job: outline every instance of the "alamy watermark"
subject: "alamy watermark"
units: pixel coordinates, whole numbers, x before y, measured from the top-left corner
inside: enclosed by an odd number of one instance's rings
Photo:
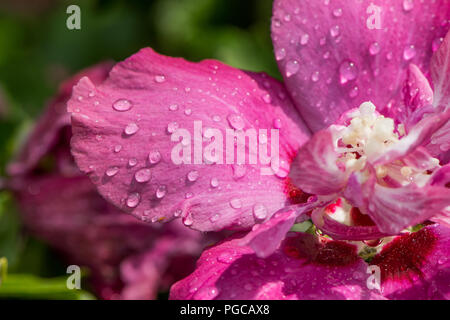
[[[81,28],[81,10],[79,6],[77,5],[71,5],[67,7],[66,12],[66,13],[69,14],[68,18],[66,20],[66,25],[69,30],[80,30]]]

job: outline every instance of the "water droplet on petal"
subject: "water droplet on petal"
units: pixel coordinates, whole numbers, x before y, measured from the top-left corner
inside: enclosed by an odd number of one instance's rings
[[[150,169],[146,168],[145,168],[138,170],[135,174],[135,180],[138,182],[143,183],[148,182],[151,178],[151,173]]]
[[[403,0],[403,9],[406,13],[407,12],[411,11],[414,7],[414,0]]]
[[[211,215],[210,220],[212,222],[217,222],[220,218],[221,217],[217,214],[216,214],[212,216]]]
[[[117,174],[119,170],[120,169],[116,166],[112,166],[114,167],[110,167],[105,171],[107,172],[105,172],[108,177],[111,177]]]
[[[116,145],[114,148],[114,152],[117,153],[121,151],[122,150],[122,146],[120,145]]]
[[[195,170],[190,171],[187,175],[187,179],[191,182],[195,182],[198,178],[199,176],[199,172]]]
[[[234,165],[233,168],[233,176],[236,180],[237,179],[244,177],[246,173],[246,166],[244,165]]]
[[[126,202],[127,206],[131,208],[135,208],[139,203],[140,201],[140,197],[139,193],[133,193],[129,195]]]
[[[130,110],[132,108],[132,104],[129,100],[123,99],[119,99],[113,103],[113,109],[121,112]]]
[[[296,60],[291,60],[286,63],[286,75],[287,77],[291,77],[291,76],[296,74],[299,70],[300,67],[298,61]]]
[[[320,72],[316,71],[314,72],[313,72],[311,76],[311,80],[314,82],[317,82],[319,79],[319,73]]]
[[[380,46],[378,42],[374,42],[370,44],[369,49],[369,53],[372,55],[377,55],[380,51],[381,50]]]
[[[242,207],[242,202],[241,200],[237,198],[234,198],[230,200],[230,206],[235,209],[238,209]]]
[[[340,27],[337,25],[336,25],[330,28],[330,35],[334,38],[336,38],[340,33]]]
[[[152,164],[158,164],[161,159],[161,155],[159,151],[151,151],[148,156],[149,162]]]
[[[166,194],[167,193],[167,189],[166,185],[162,185],[158,186],[158,187],[156,191],[156,196],[158,199],[162,199]]]
[[[137,163],[137,159],[135,158],[131,158],[130,160],[129,158],[128,164],[130,167],[134,167]]]
[[[255,219],[260,220],[262,220],[266,218],[268,212],[266,207],[262,204],[255,204],[253,207],[253,212]]]
[[[273,127],[277,129],[279,129],[283,126],[282,125],[281,119],[277,118],[273,120]]]
[[[300,38],[300,44],[302,45],[306,45],[308,43],[309,39],[309,35],[307,34],[303,34]]]
[[[272,102],[272,99],[270,94],[266,94],[263,96],[263,100],[265,103],[269,103],[268,104]]]
[[[177,122],[172,122],[168,124],[167,128],[167,132],[170,133],[174,133],[177,129],[178,131],[179,126]]]
[[[349,92],[349,97],[352,98],[356,98],[354,97],[358,96],[359,92],[359,90],[358,86],[354,86]]]
[[[240,115],[236,114],[230,114],[227,119],[231,127],[237,130],[241,130],[245,127],[245,123],[243,118]]]
[[[340,78],[340,84],[344,84],[355,79],[357,79],[356,78],[358,74],[358,69],[355,64],[354,62],[346,60],[347,61],[342,62],[339,68]]]
[[[218,187],[219,183],[219,180],[216,178],[212,178],[210,182],[211,186],[214,188]]]
[[[276,50],[275,55],[277,61],[283,60],[286,56],[286,50],[283,48],[281,48]]]
[[[408,61],[412,59],[416,56],[416,50],[414,45],[410,45],[406,47],[405,48],[403,52],[403,56],[404,60]]]
[[[342,8],[337,8],[333,10],[333,14],[335,17],[339,17],[342,16],[343,11]]]
[[[155,82],[160,83],[166,82],[165,81],[166,79],[164,75],[156,75],[154,79],[155,79]]]
[[[178,110],[178,105],[176,104],[172,104],[169,106],[169,110],[171,111],[175,111]]]
[[[124,131],[126,135],[132,135],[136,133],[139,129],[139,128],[136,123],[131,123],[127,125]]]
[[[435,52],[437,51],[444,40],[444,38],[442,37],[438,38],[436,38],[432,43],[432,51]]]

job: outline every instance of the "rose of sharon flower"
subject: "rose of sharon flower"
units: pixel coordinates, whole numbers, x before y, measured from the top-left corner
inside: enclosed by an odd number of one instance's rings
[[[195,260],[208,240],[199,233],[186,228],[180,223],[175,222],[164,226],[153,226],[139,221],[121,212],[101,198],[88,178],[79,171],[71,157],[69,145],[71,134],[70,117],[66,110],[66,102],[70,96],[73,85],[83,76],[88,76],[96,83],[103,82],[111,68],[112,63],[105,63],[93,67],[82,72],[62,85],[58,96],[52,100],[26,142],[17,159],[9,165],[10,178],[8,184],[17,199],[21,209],[21,217],[27,229],[61,252],[70,263],[89,267],[92,286],[102,299],[155,299],[159,290],[167,290],[173,282],[180,279],[193,270]]]
[[[185,225],[197,230],[252,229],[246,236],[238,236],[208,250],[202,256],[194,273],[174,286],[171,295],[172,299],[280,298],[284,299],[367,298],[449,298],[448,221],[450,200],[448,187],[449,35],[450,2],[445,0],[429,2],[380,1],[376,5],[368,1],[319,1],[279,0],[274,3],[272,30],[275,54],[285,81],[283,85],[265,75],[240,71],[214,61],[204,61],[196,64],[156,54],[150,49],[145,49],[115,66],[105,82],[98,86],[86,77],[79,82],[68,105],[74,132],[72,151],[81,170],[88,174],[102,195],[116,206],[144,220],[155,222],[181,217]],[[203,162],[174,163],[171,156],[174,143],[180,142],[179,151],[198,152],[180,133],[184,128],[192,131],[194,120],[203,120],[203,128],[234,129],[238,130],[280,128],[280,166],[271,165],[275,175],[260,175],[263,164],[223,163],[208,158]],[[368,265],[360,256],[379,268],[381,293],[366,286]],[[288,233],[292,226],[311,218],[319,235]],[[200,145],[209,146],[211,134],[200,130]],[[420,228],[406,229],[429,220],[441,223]],[[258,146],[273,142],[265,136],[258,138]],[[111,179],[105,176],[112,167],[119,170]],[[305,203],[303,191],[313,195]],[[245,148],[247,159],[252,155],[250,148]],[[242,279],[250,280],[243,287]]]

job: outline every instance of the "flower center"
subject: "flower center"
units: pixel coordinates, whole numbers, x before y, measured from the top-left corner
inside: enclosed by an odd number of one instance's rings
[[[405,129],[403,124],[396,125],[393,119],[385,117],[377,112],[375,106],[370,102],[363,102],[359,108],[349,114],[350,120],[348,125],[334,125],[333,128],[338,153],[340,153],[338,164],[343,166],[347,172],[362,171],[365,169],[367,163],[377,158],[397,143],[405,136]],[[419,184],[424,184],[430,175],[427,170],[419,169],[409,166],[404,160],[398,160],[391,163],[383,165],[379,165],[375,167],[376,173],[380,183],[383,183],[382,179],[388,176],[401,185],[405,185],[414,181]],[[435,167],[439,165],[439,160],[432,158],[430,160]]]

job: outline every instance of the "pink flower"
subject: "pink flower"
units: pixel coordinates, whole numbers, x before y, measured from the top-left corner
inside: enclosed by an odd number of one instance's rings
[[[214,237],[204,237],[200,233],[187,229],[180,223],[175,222],[164,226],[153,226],[139,221],[121,212],[101,198],[90,181],[76,166],[70,153],[69,143],[71,135],[70,128],[70,118],[65,105],[70,96],[73,85],[83,76],[89,76],[95,84],[103,81],[111,67],[112,63],[104,63],[83,71],[63,84],[58,95],[52,100],[35,127],[15,161],[9,165],[10,178],[7,183],[17,199],[21,209],[21,217],[27,229],[33,234],[51,245],[64,255],[69,263],[89,267],[91,283],[99,296],[105,299],[154,299],[160,290],[167,290],[173,282],[182,278],[193,270],[195,260],[208,240],[212,241]]]
[[[101,194],[111,203],[141,219],[151,221],[168,221],[181,217],[186,226],[203,231],[230,229],[252,231],[208,250],[199,262],[197,271],[173,287],[171,298],[233,298],[233,287],[237,298],[447,298],[449,285],[448,262],[437,257],[447,255],[450,196],[449,183],[449,115],[450,5],[447,1],[395,3],[388,1],[321,1],[275,0],[272,28],[275,55],[285,81],[284,85],[265,75],[237,70],[215,61],[195,63],[159,55],[150,49],[144,49],[114,67],[106,81],[97,86],[86,77],[78,83],[68,104],[73,128],[72,152],[80,169],[89,175]],[[217,158],[201,161],[204,147],[214,143],[205,128],[245,130],[280,128],[280,166],[269,163],[276,175],[261,175],[262,163],[221,163]],[[345,241],[380,240],[379,255],[370,254],[382,271],[381,294],[374,293],[365,286],[365,278],[349,275],[362,272],[368,265],[357,256],[362,252]],[[301,234],[283,240],[294,224],[309,220],[311,211],[314,225],[334,241]],[[440,223],[410,234],[404,230],[428,220]],[[179,143],[176,156],[188,154],[188,160],[173,163],[173,143]],[[283,251],[292,240],[299,256],[294,257]],[[194,142],[185,141],[180,133],[193,128]],[[252,278],[247,290],[238,287],[237,279]],[[277,268],[251,268],[256,264],[267,264],[273,260]],[[272,143],[273,139],[266,136],[258,138],[258,145]],[[199,136],[195,134],[195,120],[203,121]],[[221,254],[230,256],[229,263],[219,264]],[[286,280],[304,283],[290,288]],[[251,148],[245,148],[247,160],[253,155]],[[420,252],[411,243],[421,240]],[[318,258],[328,252],[332,260]],[[118,171],[113,175],[107,175],[112,168]],[[306,201],[304,192],[313,195]]]

